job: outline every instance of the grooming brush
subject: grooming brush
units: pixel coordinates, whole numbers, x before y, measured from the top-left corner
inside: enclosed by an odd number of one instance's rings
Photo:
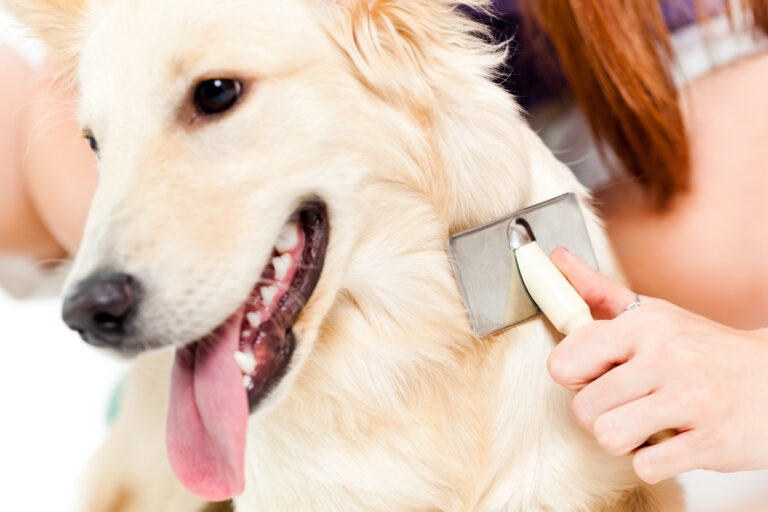
[[[566,194],[454,236],[449,240],[448,249],[460,290],[474,333],[481,338],[488,337],[520,324],[543,312],[557,330],[567,335],[576,328],[592,321],[588,306],[546,255],[558,247],[564,247],[597,269],[597,264],[580,205],[574,194]]]

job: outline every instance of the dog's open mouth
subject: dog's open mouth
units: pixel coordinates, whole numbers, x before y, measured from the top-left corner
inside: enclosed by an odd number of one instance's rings
[[[209,501],[223,501],[243,492],[244,486],[244,456],[247,420],[249,415],[280,381],[290,362],[296,342],[292,327],[313,292],[322,271],[329,234],[327,211],[321,202],[304,203],[284,227],[274,246],[272,257],[247,300],[226,322],[207,337],[178,350],[173,368],[167,430],[167,445],[170,462],[176,474],[189,490]]]

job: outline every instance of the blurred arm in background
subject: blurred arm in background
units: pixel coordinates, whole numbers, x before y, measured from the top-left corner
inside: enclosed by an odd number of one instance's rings
[[[0,253],[21,256],[40,261],[65,257],[74,253],[79,243],[88,208],[97,180],[96,165],[87,144],[81,137],[74,104],[75,94],[66,91],[51,69],[32,71],[20,57],[8,48],[0,47],[0,126]]]

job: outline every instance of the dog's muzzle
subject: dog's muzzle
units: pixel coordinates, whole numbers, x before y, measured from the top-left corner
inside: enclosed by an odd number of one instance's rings
[[[68,327],[78,332],[87,343],[99,347],[122,349],[128,332],[131,320],[135,316],[140,300],[140,285],[132,276],[121,274],[98,274],[87,279],[79,285],[76,292],[65,299],[63,307],[63,319]]]

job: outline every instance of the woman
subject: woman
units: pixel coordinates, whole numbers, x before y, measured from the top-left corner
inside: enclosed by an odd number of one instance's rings
[[[611,234],[634,287],[644,293],[673,300],[687,308],[742,329],[764,327],[768,303],[764,245],[768,217],[761,203],[766,191],[761,165],[768,149],[752,140],[768,135],[766,116],[735,120],[741,113],[755,111],[764,102],[760,80],[768,76],[768,55],[758,42],[743,51],[730,52],[729,68],[707,70],[700,79],[676,86],[672,73],[668,27],[706,17],[712,18],[694,27],[715,27],[725,8],[717,1],[685,14],[686,2],[658,4],[656,0],[618,2],[538,0],[505,6],[510,16],[525,19],[525,27],[539,26],[550,35],[569,83],[571,95],[583,108],[599,149],[616,166],[592,164],[589,178],[603,187],[598,192]],[[578,419],[612,453],[631,453],[654,433],[671,428],[682,433],[656,446],[641,448],[634,457],[639,475],[652,483],[697,466],[729,471],[768,466],[768,441],[754,424],[763,425],[761,402],[768,391],[763,373],[767,333],[726,327],[655,299],[644,298],[637,303],[635,294],[595,273],[566,252],[554,254],[557,263],[601,318],[614,318],[577,331],[553,352],[549,369],[558,382],[578,392],[573,404]],[[74,125],[57,125],[40,134],[40,127],[28,131],[22,145],[29,148],[28,160],[6,164],[23,214],[41,242],[34,246],[8,242],[13,229],[0,225],[0,245],[39,258],[75,250],[81,234],[85,200],[60,193],[63,184],[90,193],[95,180],[92,162],[79,164],[63,179],[60,164],[85,160],[85,146],[66,146],[76,132]],[[547,121],[550,142],[554,132],[583,134],[574,109],[525,95],[536,124]],[[752,6],[753,19],[768,27],[768,9],[762,0]],[[530,53],[536,61],[552,60],[552,54]],[[522,40],[522,56],[534,45]],[[738,177],[729,172],[738,156]],[[664,355],[677,364],[657,364]],[[736,433],[733,444],[720,433]],[[732,195],[732,188],[747,190],[746,194]],[[698,407],[676,407],[693,400]],[[50,89],[39,86],[36,93],[42,96]],[[747,389],[749,399],[735,400]],[[543,82],[538,79],[535,90],[541,92]],[[599,181],[610,177],[610,188]],[[734,80],[743,90],[732,90]],[[714,384],[730,383],[719,390]]]
[[[597,192],[612,240],[633,287],[645,294],[662,297],[715,320],[745,329],[765,328],[768,315],[768,179],[765,172],[767,128],[765,87],[768,80],[768,52],[756,29],[768,27],[768,2],[753,2],[749,11],[733,11],[728,21],[723,2],[701,3],[698,12],[688,2],[561,2],[545,0],[527,4],[528,14],[548,30],[574,97],[581,104],[601,148],[622,165],[612,167],[588,158],[574,169],[602,186]],[[573,404],[575,416],[611,454],[623,455],[635,452],[635,468],[641,477],[652,483],[698,467],[726,471],[768,468],[768,436],[763,434],[762,405],[768,397],[768,331],[736,331],[657,300],[642,298],[638,304],[633,293],[601,276],[566,252],[558,250],[552,258],[587,300],[598,318],[611,319],[579,330],[557,347],[550,359],[550,371],[557,382],[577,392]],[[537,110],[548,117],[544,137],[553,132],[563,140],[581,129],[572,112],[535,97],[534,124]],[[676,429],[680,434],[655,446],[643,446],[649,436],[666,429]],[[670,61],[673,47],[677,55],[676,77]],[[667,26],[679,29],[670,41]],[[701,43],[709,44],[708,51],[701,59]],[[625,307],[642,304],[628,313]],[[706,15],[708,22],[694,23]]]

